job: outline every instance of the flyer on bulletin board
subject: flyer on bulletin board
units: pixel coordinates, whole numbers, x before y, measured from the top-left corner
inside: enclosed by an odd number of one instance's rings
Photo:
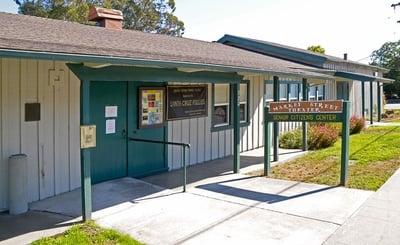
[[[162,125],[164,122],[164,88],[141,88],[140,93],[140,122],[140,128],[147,127],[156,127]]]

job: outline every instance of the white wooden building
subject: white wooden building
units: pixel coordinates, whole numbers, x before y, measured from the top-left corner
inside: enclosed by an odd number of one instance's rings
[[[109,30],[105,28],[34,17],[0,13],[0,211],[8,210],[8,158],[12,155],[22,153],[27,154],[28,187],[29,203],[79,188],[82,182],[81,169],[80,126],[84,117],[88,116],[82,109],[84,105],[94,106],[82,92],[82,84],[89,81],[94,86],[102,80],[112,82],[125,81],[128,88],[136,86],[137,82],[155,83],[159,86],[207,84],[207,115],[188,119],[166,121],[163,125],[164,140],[191,144],[187,160],[190,165],[238,154],[235,146],[235,126],[240,124],[239,141],[239,151],[249,151],[263,146],[263,104],[272,97],[271,83],[273,76],[279,76],[281,83],[281,100],[300,100],[301,80],[306,78],[311,87],[310,98],[315,100],[340,98],[337,88],[340,82],[347,82],[349,93],[348,98],[353,104],[353,114],[361,115],[360,94],[361,86],[352,80],[337,77],[334,70],[339,68],[327,63],[325,67],[317,67],[287,59],[274,57],[227,45],[124,30]],[[169,145],[164,152],[163,171],[181,168],[181,147]],[[39,104],[40,120],[28,121],[26,108],[28,104]],[[131,173],[129,159],[124,159],[123,176],[139,176],[157,173],[159,168],[138,174]],[[383,70],[363,65],[364,73],[360,70],[348,70],[354,73],[370,74],[371,69],[377,71],[375,81],[386,82],[381,78]],[[282,123],[281,131],[295,129],[300,123]],[[217,123],[213,117],[217,108],[229,114],[219,118]],[[101,139],[106,137],[102,131],[97,131],[99,149]],[[240,101],[236,110],[233,101],[236,95]],[[127,141],[131,132],[128,125],[127,135],[123,139]],[[96,99],[96,94],[91,90],[90,97]],[[109,93],[113,93],[113,85],[109,85]],[[133,132],[146,130],[134,127]],[[100,128],[96,121],[88,121]],[[121,134],[127,134],[124,127]],[[235,95],[235,87],[239,93]]]

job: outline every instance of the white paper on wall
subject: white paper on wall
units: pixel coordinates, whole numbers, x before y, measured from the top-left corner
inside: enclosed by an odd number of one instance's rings
[[[114,119],[109,119],[107,120],[106,121],[106,134],[112,134],[116,133],[116,120]]]
[[[118,113],[118,106],[106,106],[105,109],[105,117],[108,118],[113,117],[117,117]]]

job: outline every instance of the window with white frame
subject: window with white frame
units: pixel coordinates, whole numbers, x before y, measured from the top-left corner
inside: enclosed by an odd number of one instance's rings
[[[324,94],[325,90],[324,85],[318,85],[317,88],[317,100],[324,100],[324,96],[325,96]]]
[[[213,116],[213,123],[214,127],[216,127],[225,126],[230,124],[230,85],[228,84],[215,84],[214,87],[214,95]]]
[[[299,85],[297,84],[290,84],[290,94],[289,92],[290,97],[290,101],[298,101],[299,99]]]
[[[239,97],[240,105],[240,122],[243,123],[247,122],[248,120],[248,83],[241,83],[240,86],[240,99]]]
[[[268,102],[273,101],[273,84],[269,83],[266,83],[265,86],[265,92],[264,99],[265,97],[265,102]]]
[[[287,100],[288,91],[288,87],[287,84],[280,84],[280,95],[279,100]]]
[[[317,99],[316,96],[316,86],[310,86],[309,89],[309,100],[312,101]]]

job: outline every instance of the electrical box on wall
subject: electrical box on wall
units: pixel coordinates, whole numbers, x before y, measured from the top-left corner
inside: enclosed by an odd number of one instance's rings
[[[85,125],[80,127],[81,141],[81,149],[93,148],[96,147],[96,126],[94,125]]]
[[[25,122],[29,122],[40,121],[40,116],[41,112],[40,108],[40,103],[25,103]]]

